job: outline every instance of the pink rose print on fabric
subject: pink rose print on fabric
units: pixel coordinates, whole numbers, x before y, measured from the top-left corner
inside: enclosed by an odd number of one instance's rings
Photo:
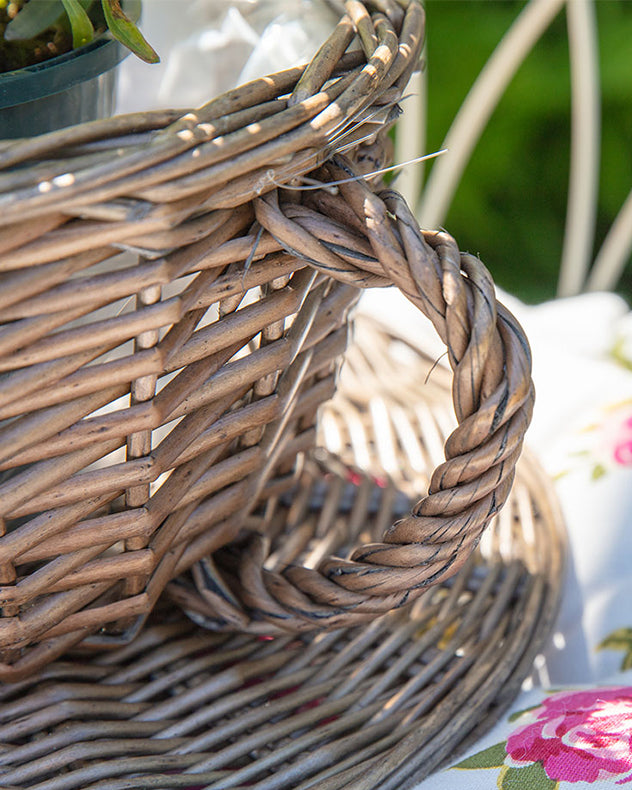
[[[532,712],[537,718],[514,731],[507,740],[506,751],[513,766],[519,767],[540,762],[548,778],[557,781],[593,783],[597,781],[617,778],[616,785],[632,782],[632,687],[606,688],[558,693],[543,700],[542,704]]]
[[[572,452],[576,460],[583,459],[588,461],[591,466],[591,475],[593,480],[598,480],[614,469],[632,469],[632,427],[631,404],[630,400],[618,403],[614,403],[605,408],[597,420],[582,431],[584,446]],[[585,446],[586,438],[589,438],[588,447]]]
[[[623,466],[632,466],[632,416],[621,423],[620,431],[613,449],[613,456],[616,463]]]
[[[495,785],[501,790],[563,790],[574,783],[606,783],[610,786],[632,783],[632,687],[602,687],[602,688],[554,693],[534,707],[510,715],[509,720],[528,720],[513,731],[506,741],[498,743],[468,757],[452,768],[460,770],[485,769],[501,769]]]

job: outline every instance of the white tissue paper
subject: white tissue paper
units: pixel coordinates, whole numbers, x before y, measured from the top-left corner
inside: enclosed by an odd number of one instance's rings
[[[118,79],[117,112],[123,113],[165,108],[193,109],[229,89],[260,76],[307,62],[330,33],[339,19],[325,0],[236,0],[230,3],[223,0],[144,0],[141,27],[144,35],[161,56],[161,63],[149,65],[130,55],[121,65]]]

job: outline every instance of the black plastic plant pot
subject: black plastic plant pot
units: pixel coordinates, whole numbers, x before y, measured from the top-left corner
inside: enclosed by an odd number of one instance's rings
[[[38,64],[14,71],[0,74],[0,139],[30,137],[86,121],[106,117],[113,112],[116,73],[115,66],[128,54],[128,50],[115,40],[102,36],[82,47]]]

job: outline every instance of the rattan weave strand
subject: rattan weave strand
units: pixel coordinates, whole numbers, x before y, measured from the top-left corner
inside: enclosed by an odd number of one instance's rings
[[[551,629],[561,590],[564,535],[550,484],[530,455],[524,455],[518,465],[516,482],[503,513],[494,519],[479,548],[456,576],[437,585],[416,603],[359,626],[297,637],[213,634],[160,605],[145,631],[128,646],[104,655],[55,662],[27,681],[0,689],[0,785],[17,790],[134,790],[144,788],[255,788],[259,790],[400,790],[419,780],[480,735],[499,717],[518,690]],[[346,463],[321,450],[306,460],[292,496],[282,493],[249,520],[253,529],[263,519],[274,538],[270,567],[282,566],[291,557],[310,563],[352,540],[378,534],[411,506],[405,491],[419,490],[442,455],[442,443],[454,426],[444,372],[437,367],[423,384],[433,363],[415,351],[402,357],[397,339],[363,324],[344,370],[339,393],[323,414],[322,438]],[[412,369],[417,383],[406,383]]]
[[[394,608],[459,569],[508,495],[532,403],[529,353],[520,327],[496,301],[490,276],[476,258],[462,254],[447,233],[421,233],[400,197],[359,182],[305,191],[304,174],[322,184],[346,178],[365,158],[378,156],[408,77],[417,64],[423,36],[423,12],[417,0],[350,2],[337,28],[309,66],[262,78],[221,96],[181,118],[167,112],[127,116],[0,146],[0,652],[0,680],[22,678],[78,643],[97,649],[132,639],[169,581],[237,537],[256,504],[291,485],[295,457],[313,444],[316,407],[333,394],[337,365],[346,344],[348,312],[362,287],[395,283],[430,319],[447,346],[454,373],[453,398],[459,424],[446,443],[446,460],[434,471],[428,495],[375,542],[356,549],[349,558],[324,558],[317,569],[294,568],[242,578],[254,616],[290,630],[339,625]]]

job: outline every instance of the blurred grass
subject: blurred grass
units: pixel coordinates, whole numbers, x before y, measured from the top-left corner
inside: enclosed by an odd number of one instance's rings
[[[458,240],[461,248],[480,254],[500,286],[531,303],[554,297],[564,234],[569,172],[570,140],[570,75],[565,12],[561,13],[521,66],[489,122],[469,162],[444,225]],[[427,22],[428,125],[427,151],[438,150],[462,101],[490,54],[525,4],[524,0],[426,0]],[[632,185],[632,2],[628,0],[597,0],[602,96],[602,133],[600,185],[595,255]],[[629,264],[618,290],[632,301],[632,268]]]

